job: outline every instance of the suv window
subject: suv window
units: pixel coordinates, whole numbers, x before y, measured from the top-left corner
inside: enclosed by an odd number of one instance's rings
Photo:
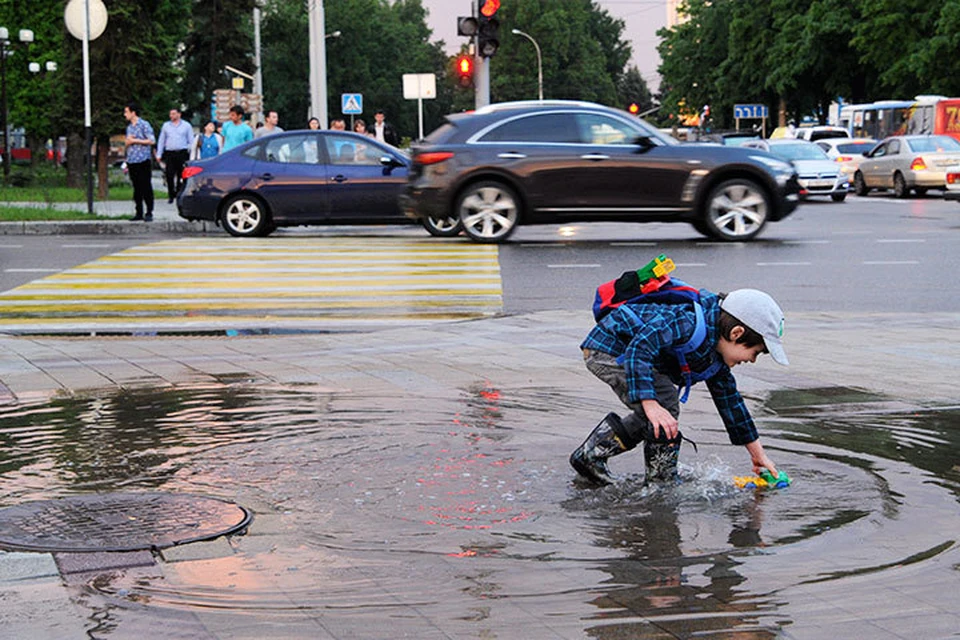
[[[602,114],[586,113],[578,113],[576,118],[580,134],[580,139],[583,143],[598,145],[632,145],[640,134],[637,130],[618,120]]]
[[[576,122],[572,114],[566,113],[549,113],[523,116],[507,122],[493,129],[478,140],[482,142],[513,142],[536,143],[580,143]]]

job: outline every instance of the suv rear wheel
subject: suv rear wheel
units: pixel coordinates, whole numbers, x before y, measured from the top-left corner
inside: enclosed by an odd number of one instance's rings
[[[771,206],[770,199],[765,190],[755,182],[748,179],[738,178],[722,182],[711,190],[703,209],[703,224],[711,236],[724,241],[740,241],[749,240],[756,236],[766,224]]]
[[[422,219],[422,224],[427,232],[436,237],[452,237],[458,235],[462,230],[462,226],[459,220],[456,216],[440,217],[435,217],[429,216]]]
[[[514,190],[500,181],[481,181],[468,186],[460,195],[457,201],[455,210],[466,234],[476,242],[497,243],[505,241],[515,230],[520,214],[519,200]]]

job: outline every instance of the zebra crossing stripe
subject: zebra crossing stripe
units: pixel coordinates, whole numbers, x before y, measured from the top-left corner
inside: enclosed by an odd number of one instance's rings
[[[273,326],[293,327],[348,321],[352,324],[428,322],[489,316],[502,312],[502,291],[497,246],[407,238],[273,238],[256,242],[224,238],[184,238],[134,247],[0,293],[0,328],[25,331],[64,330],[72,322],[83,331],[183,325],[192,329],[204,324],[250,328]]]

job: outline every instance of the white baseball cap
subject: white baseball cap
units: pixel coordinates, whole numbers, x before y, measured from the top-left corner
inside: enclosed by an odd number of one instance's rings
[[[764,292],[753,289],[739,289],[729,293],[721,302],[721,309],[729,313],[746,326],[761,335],[765,346],[774,361],[785,366],[789,364],[782,343],[782,339],[784,328],[784,315],[780,307],[772,297]]]

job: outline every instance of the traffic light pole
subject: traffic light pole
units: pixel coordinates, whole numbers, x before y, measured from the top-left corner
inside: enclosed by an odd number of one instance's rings
[[[477,109],[486,106],[490,104],[490,59],[477,55],[475,57],[475,71],[474,75],[475,85],[475,105]]]

